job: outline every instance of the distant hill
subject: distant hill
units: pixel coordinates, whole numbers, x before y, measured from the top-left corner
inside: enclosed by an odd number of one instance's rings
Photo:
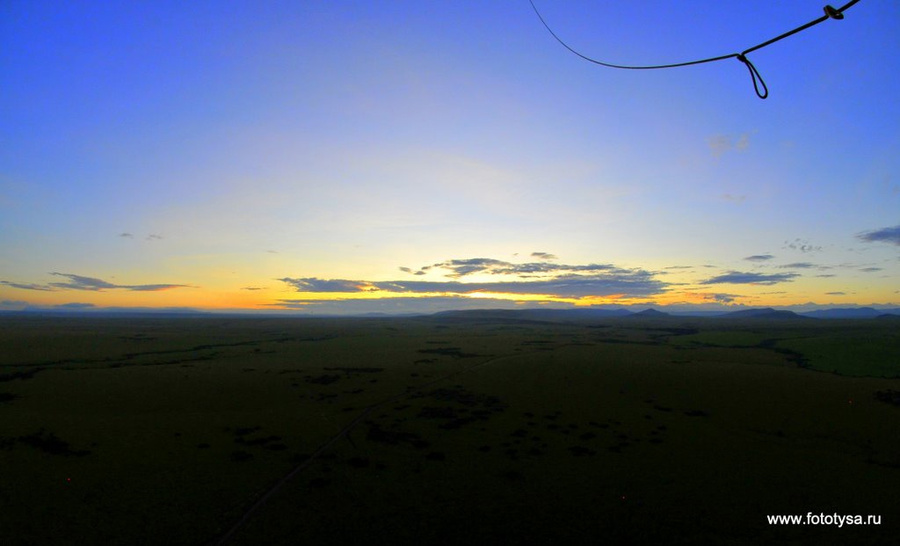
[[[214,317],[219,315],[211,313],[185,308],[162,308],[158,309],[148,308],[111,308],[68,310],[55,308],[43,309],[39,308],[28,308],[17,311],[0,311],[0,315],[18,317],[43,317],[66,318],[78,317],[91,318],[168,318],[191,317]]]
[[[575,308],[573,309],[493,309],[446,311],[435,313],[429,316],[440,319],[479,320],[516,320],[539,321],[552,321],[620,317],[634,314],[624,309],[609,309]]]
[[[526,309],[519,311],[529,317],[534,318],[557,319],[607,318],[610,317],[619,317],[632,315],[633,313],[625,309],[609,309],[587,308],[575,308],[571,309]]]
[[[722,318],[741,318],[764,319],[803,319],[807,318],[791,311],[783,310],[777,310],[770,308],[764,308],[760,309],[749,309],[718,315]]]
[[[801,315],[814,318],[831,319],[862,319],[875,318],[884,315],[900,315],[900,309],[876,309],[869,307],[863,307],[859,308],[843,308],[827,309],[801,313]]]
[[[631,314],[632,317],[649,318],[657,318],[672,317],[672,315],[668,313],[662,312],[651,308],[646,309],[646,310]]]

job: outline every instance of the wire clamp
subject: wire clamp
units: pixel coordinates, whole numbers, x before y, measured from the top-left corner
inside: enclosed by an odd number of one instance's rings
[[[823,8],[826,15],[831,19],[840,20],[844,19],[844,16],[842,12],[830,5],[827,5]]]

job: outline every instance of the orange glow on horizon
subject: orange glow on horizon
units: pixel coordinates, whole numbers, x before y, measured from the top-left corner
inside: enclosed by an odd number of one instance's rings
[[[263,285],[236,287],[233,282],[227,287],[193,286],[175,287],[164,290],[143,291],[122,289],[26,291],[0,286],[0,299],[31,307],[45,307],[68,306],[73,309],[107,308],[186,308],[215,311],[236,310],[269,310],[290,309],[307,302],[336,302],[358,300],[453,298],[472,300],[484,300],[487,306],[490,299],[527,304],[565,304],[577,307],[604,306],[735,305],[765,307],[783,307],[809,304],[816,305],[852,304],[857,300],[861,300],[859,291],[842,296],[813,290],[797,290],[793,291],[773,290],[771,286],[737,286],[714,292],[705,286],[685,286],[680,289],[647,296],[632,296],[620,294],[574,298],[545,294],[531,294],[479,291],[465,293],[455,292],[432,292],[424,293],[363,290],[352,292],[298,292],[289,288]],[[891,293],[876,291],[857,304],[891,305]],[[372,286],[360,283],[361,287]]]

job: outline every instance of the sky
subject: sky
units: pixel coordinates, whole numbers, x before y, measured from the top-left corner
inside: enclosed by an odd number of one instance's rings
[[[899,306],[900,300],[900,18],[894,0],[861,0],[844,14],[748,55],[770,88],[767,100],[757,98],[746,66],[736,59],[667,70],[614,70],[590,63],[565,50],[545,29],[528,1],[350,1],[80,2],[8,0],[0,4],[0,310],[150,308],[297,313],[429,312],[451,309],[592,306],[710,309]],[[534,0],[555,33],[585,56],[616,64],[666,64],[737,53],[823,15],[821,1],[698,0],[692,3]]]

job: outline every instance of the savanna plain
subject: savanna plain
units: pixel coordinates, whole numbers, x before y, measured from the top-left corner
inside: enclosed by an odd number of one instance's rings
[[[529,320],[512,313],[468,313],[399,318],[85,317],[0,316],[0,534],[4,545],[167,544],[171,545],[354,544],[898,544],[900,537],[900,323],[896,319],[794,320],[629,317],[589,320]],[[881,525],[768,525],[767,514],[881,515]]]

